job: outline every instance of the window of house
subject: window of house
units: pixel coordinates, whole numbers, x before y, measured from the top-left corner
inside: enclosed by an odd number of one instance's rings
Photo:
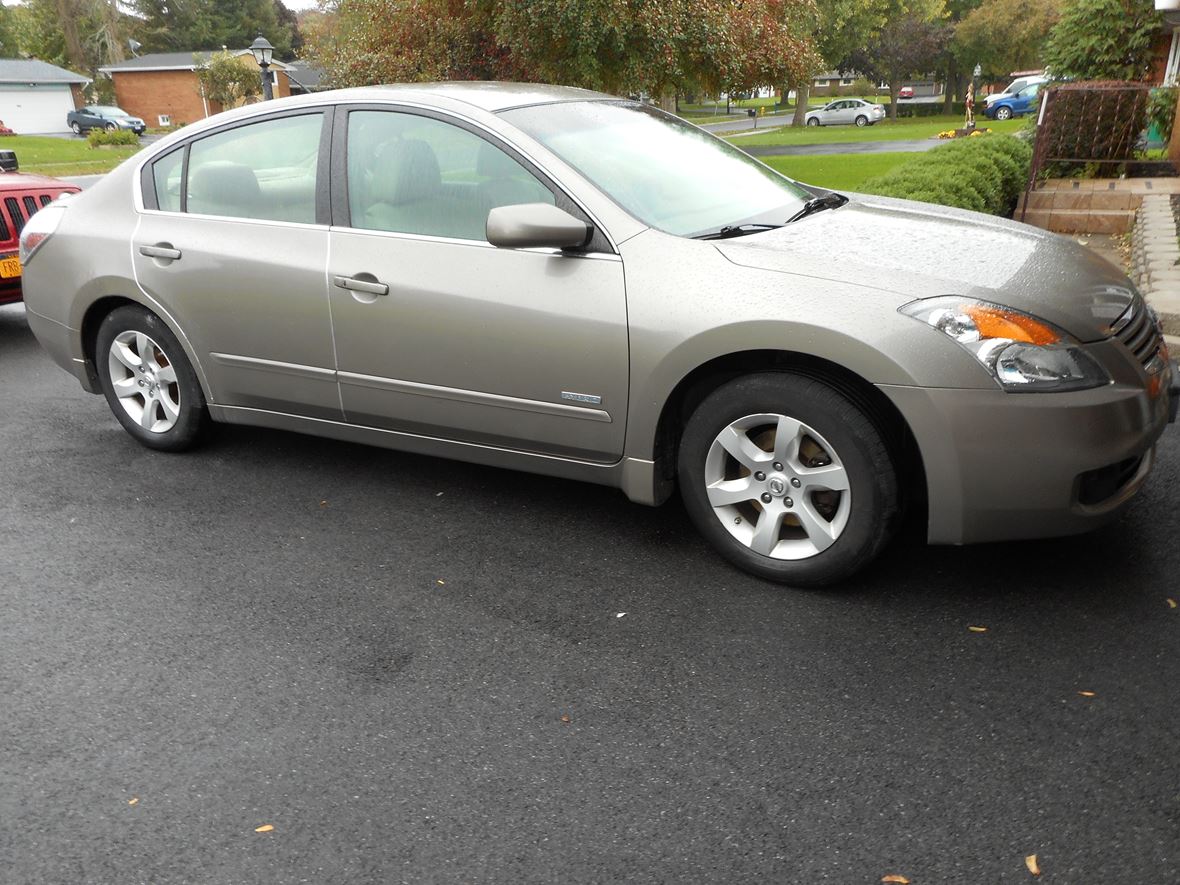
[[[317,112],[245,124],[190,143],[185,208],[189,213],[314,224],[319,151],[323,114]],[[163,208],[163,201],[157,173],[157,194]]]
[[[830,84],[830,80],[826,79],[818,79],[814,81],[814,86],[818,88],[828,87]]]
[[[352,111],[348,118],[347,166],[350,225],[355,228],[485,241],[488,212],[501,206],[541,202],[555,204],[554,194],[521,164],[499,148],[468,130],[425,116],[393,111]]]

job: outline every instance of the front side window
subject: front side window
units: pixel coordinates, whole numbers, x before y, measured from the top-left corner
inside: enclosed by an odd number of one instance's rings
[[[736,148],[668,114],[632,101],[578,101],[524,107],[501,112],[501,116],[555,153],[629,213],[647,225],[681,236],[695,235],[742,223],[784,223],[813,195]]]
[[[509,205],[555,201],[552,192],[516,160],[491,143],[465,129],[425,116],[400,112],[356,110],[349,113],[347,137],[347,174],[350,220],[352,228],[426,235],[468,240],[485,241],[487,217],[492,208]]]
[[[317,112],[247,124],[193,141],[189,149],[185,210],[189,213],[303,223],[315,223],[318,161],[323,115]],[[157,198],[164,209],[164,198],[157,173]]]

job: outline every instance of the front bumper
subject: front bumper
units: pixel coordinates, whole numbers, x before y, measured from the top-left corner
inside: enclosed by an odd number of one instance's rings
[[[1175,412],[1178,391],[1174,367],[1155,385],[1112,384],[1094,390],[1055,394],[1010,394],[997,389],[958,389],[881,386],[905,417],[918,443],[926,473],[929,543],[959,544],[1059,536],[1084,532],[1111,521],[1142,486],[1154,463],[1154,446]]]

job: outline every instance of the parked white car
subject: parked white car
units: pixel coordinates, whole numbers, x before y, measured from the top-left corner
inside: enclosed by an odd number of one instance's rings
[[[805,118],[807,126],[851,124],[861,127],[871,125],[885,118],[885,110],[882,105],[858,99],[838,99],[817,110],[808,112]]]

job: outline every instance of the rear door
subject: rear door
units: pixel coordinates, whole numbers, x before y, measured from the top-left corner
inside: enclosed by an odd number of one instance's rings
[[[339,420],[340,416],[325,274],[328,242],[327,148],[331,117],[314,107],[236,123],[190,141],[145,167],[142,182],[145,205],[133,243],[133,262],[140,287],[167,308],[195,346],[206,370],[215,403]]]

